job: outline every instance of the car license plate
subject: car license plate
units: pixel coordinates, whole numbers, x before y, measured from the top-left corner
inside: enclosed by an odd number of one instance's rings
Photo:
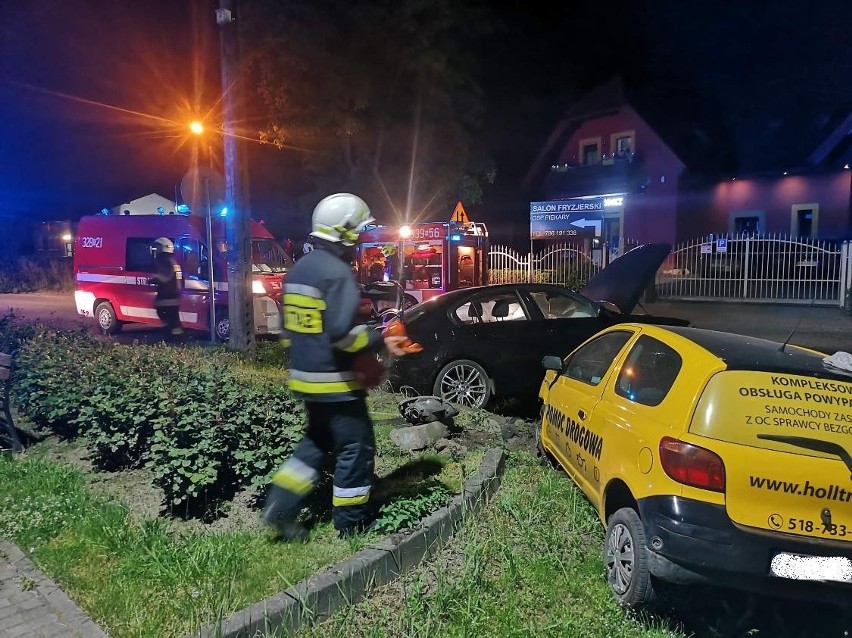
[[[852,560],[845,557],[829,557],[813,556],[785,553],[774,554],[770,566],[770,575],[775,577],[798,580],[828,581],[852,583]]]

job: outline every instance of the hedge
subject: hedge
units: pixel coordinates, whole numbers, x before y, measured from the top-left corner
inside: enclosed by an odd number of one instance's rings
[[[35,423],[66,438],[83,437],[94,468],[105,471],[144,466],[152,468],[154,484],[164,491],[165,505],[176,515],[204,515],[242,488],[261,488],[301,436],[304,418],[302,405],[286,390],[283,370],[271,368],[263,375],[248,367],[236,353],[203,347],[174,347],[162,344],[148,347],[130,346],[101,342],[82,331],[70,332],[39,327],[22,339],[13,394],[19,411]]]

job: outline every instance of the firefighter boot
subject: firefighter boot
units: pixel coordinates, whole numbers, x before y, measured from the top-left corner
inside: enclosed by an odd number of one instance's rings
[[[269,489],[262,517],[263,522],[275,530],[280,539],[290,542],[303,542],[308,540],[308,530],[295,519],[298,513],[298,500],[293,493],[273,483]]]

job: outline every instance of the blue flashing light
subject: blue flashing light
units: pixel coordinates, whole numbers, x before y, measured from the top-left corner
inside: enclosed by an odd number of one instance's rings
[[[461,241],[462,239],[462,234],[458,233],[454,233],[449,236],[449,240],[452,241]]]
[[[220,213],[220,217],[226,217],[228,213],[228,209],[227,207],[223,207]]]
[[[177,212],[181,214],[188,214],[191,212],[189,206],[185,204],[181,204],[177,206]]]

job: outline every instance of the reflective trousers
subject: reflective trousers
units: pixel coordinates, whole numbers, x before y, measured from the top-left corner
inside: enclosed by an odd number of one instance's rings
[[[179,313],[179,299],[168,299],[162,300],[158,299],[154,301],[154,306],[159,319],[163,322],[168,331],[172,331],[181,328]]]
[[[283,521],[295,520],[307,496],[314,488],[329,455],[333,456],[335,464],[333,480],[333,521],[336,529],[342,531],[354,530],[367,522],[374,471],[375,453],[375,438],[365,399],[358,398],[348,401],[324,403],[305,401],[308,423],[304,438],[298,443],[292,457],[283,464],[272,478],[266,508],[273,518]]]

